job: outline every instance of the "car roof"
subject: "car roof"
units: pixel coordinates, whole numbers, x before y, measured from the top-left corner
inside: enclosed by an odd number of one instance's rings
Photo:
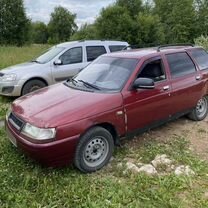
[[[99,45],[103,44],[101,45],[107,44],[116,45],[120,44],[118,45],[126,45],[124,46],[130,45],[126,42],[122,41],[118,41],[102,40],[81,40],[79,41],[75,41],[65,42],[57,45],[57,47],[66,47],[81,46],[84,44],[87,45]]]
[[[102,55],[105,56],[115,57],[130,58],[136,58],[140,59],[147,56],[154,56],[169,53],[184,52],[188,50],[199,48],[203,48],[202,47],[196,46],[178,46],[174,47],[171,47],[158,50],[158,47],[149,48],[135,49],[129,50],[125,50],[108,54]]]

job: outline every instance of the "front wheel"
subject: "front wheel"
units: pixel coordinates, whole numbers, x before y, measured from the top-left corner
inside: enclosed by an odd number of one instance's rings
[[[191,119],[195,121],[200,121],[202,120],[207,116],[208,112],[208,98],[206,97],[202,97],[204,98],[201,98],[198,102],[196,106],[188,116]]]
[[[75,155],[75,159],[74,162],[76,167],[83,172],[88,173],[96,171],[100,169],[106,165],[109,161],[111,157],[113,152],[114,146],[113,138],[109,131],[101,127],[94,127],[84,134],[81,138],[77,147]]]
[[[22,95],[25,95],[32,92],[42,88],[46,86],[46,85],[43,81],[36,79],[35,79],[28,81],[23,87],[22,91]]]

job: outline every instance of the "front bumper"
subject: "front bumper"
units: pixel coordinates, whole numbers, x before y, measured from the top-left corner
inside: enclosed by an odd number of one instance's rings
[[[38,161],[44,165],[52,167],[58,167],[62,166],[67,165],[73,162],[75,152],[77,144],[79,139],[79,135],[72,137],[43,144],[39,144],[33,143],[25,139],[12,127],[8,121],[6,121],[5,124],[7,135],[10,141],[17,147],[30,157]]]
[[[23,86],[25,82],[25,80],[20,80],[17,82],[18,81],[12,82],[0,82],[0,95],[9,96],[21,96],[22,85]]]

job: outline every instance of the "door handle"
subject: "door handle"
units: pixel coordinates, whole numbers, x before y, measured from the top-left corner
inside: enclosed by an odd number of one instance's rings
[[[201,76],[199,75],[195,77],[197,81],[198,80],[201,80]]]
[[[166,91],[170,89],[170,86],[168,85],[166,86],[165,87],[164,85],[163,90]]]

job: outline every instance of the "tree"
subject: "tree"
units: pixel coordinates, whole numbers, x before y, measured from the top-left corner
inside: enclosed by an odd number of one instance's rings
[[[116,3],[119,6],[126,8],[128,10],[131,17],[136,18],[136,17],[140,11],[141,12],[143,9],[142,0],[117,0]]]
[[[196,0],[195,3],[196,19],[197,24],[195,26],[196,30],[195,30],[197,35],[199,35],[197,36],[203,35],[207,36],[208,34],[208,0]]]
[[[159,15],[154,15],[146,13],[140,13],[137,17],[137,28],[138,26],[137,34],[137,44],[141,47],[145,47],[158,45],[164,43],[165,39],[165,36],[163,27],[158,16]]]
[[[0,0],[0,6],[1,4],[0,11],[0,44],[14,44],[20,46],[21,46],[29,39],[29,35],[30,21],[26,16],[25,10],[23,4],[23,0]]]
[[[51,16],[50,21],[48,25],[48,29],[50,38],[50,42],[54,43],[67,41],[73,34],[77,29],[77,25],[75,24],[75,20],[76,16],[77,15],[73,14],[65,8],[64,8],[60,6],[54,9],[54,12],[51,13]]]
[[[98,39],[98,35],[94,24],[89,24],[85,23],[87,24],[82,25],[80,29],[71,37],[71,40],[93,40]]]
[[[42,44],[43,44],[47,43],[48,39],[48,32],[47,25],[45,23],[41,22],[36,22],[31,24],[31,38],[33,43]]]
[[[133,43],[135,40],[135,35],[134,37],[135,31],[135,26],[133,21],[126,8],[121,7],[121,6],[114,5],[106,8],[102,10],[100,15],[97,19],[95,23],[96,29],[98,33],[98,37],[101,39],[108,39],[121,40],[125,40],[129,42],[129,43]]]
[[[194,37],[194,29],[195,17],[195,13],[193,5],[193,0],[182,0],[184,1],[178,0],[154,0],[155,4],[155,12],[160,18],[165,30],[166,34],[166,41],[167,43],[171,43],[180,42],[178,43],[187,42],[192,42]]]

